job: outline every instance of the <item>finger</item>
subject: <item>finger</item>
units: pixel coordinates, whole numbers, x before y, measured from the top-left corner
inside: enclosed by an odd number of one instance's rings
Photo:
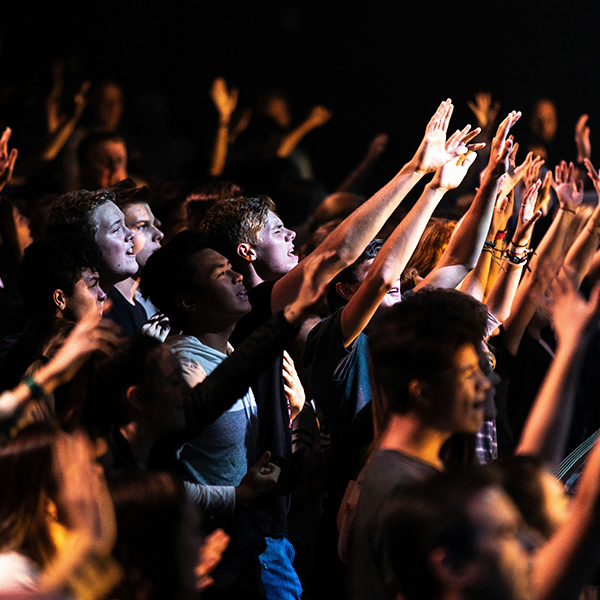
[[[442,128],[443,131],[447,131],[454,107],[450,99],[448,99],[447,102],[446,114],[444,116],[441,124]]]
[[[468,144],[467,146],[468,150],[473,151],[481,150],[482,149],[486,146],[486,142],[479,142],[481,143]]]

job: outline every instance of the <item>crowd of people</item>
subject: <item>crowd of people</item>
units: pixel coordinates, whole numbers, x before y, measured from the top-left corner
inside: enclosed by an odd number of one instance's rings
[[[593,164],[587,114],[575,123],[575,164],[553,146],[557,116],[552,101],[541,98],[530,116],[511,110],[501,120],[500,105],[482,92],[469,105],[478,126],[451,127],[453,101],[441,101],[419,140],[406,140],[406,162],[387,184],[368,197],[368,176],[387,145],[386,135],[375,136],[363,159],[332,194],[317,179],[302,139],[333,116],[319,105],[296,127],[282,92],[265,91],[252,111],[238,109],[238,92],[219,77],[209,91],[218,116],[209,167],[202,171],[194,149],[169,131],[160,97],[146,96],[137,108],[135,130],[123,130],[123,88],[115,82],[70,87],[58,62],[43,106],[47,130],[38,140],[25,119],[6,127],[0,139],[0,335],[0,598],[76,598],[97,600],[219,599],[567,600],[595,593],[600,556],[600,412],[597,401],[600,343],[600,175]],[[519,121],[529,123],[525,157],[518,158]]]

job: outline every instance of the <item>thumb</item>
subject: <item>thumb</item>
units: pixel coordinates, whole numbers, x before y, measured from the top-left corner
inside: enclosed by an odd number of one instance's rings
[[[265,466],[269,463],[271,456],[271,455],[270,451],[266,451],[261,457],[256,464],[257,467],[261,468]]]

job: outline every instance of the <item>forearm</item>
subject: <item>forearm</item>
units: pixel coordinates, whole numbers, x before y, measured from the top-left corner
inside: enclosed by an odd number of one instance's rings
[[[600,216],[596,210],[572,246],[568,251],[565,261],[565,266],[572,270],[576,274],[579,285],[586,276],[591,265],[596,251],[600,242]]]
[[[544,380],[536,398],[515,453],[519,455],[534,455],[554,470],[563,456],[567,437],[571,422],[576,388],[584,357],[584,347],[578,341],[559,346],[556,355]]]
[[[428,185],[413,208],[397,227],[385,243],[377,255],[364,282],[342,311],[341,326],[345,346],[349,345],[367,325],[387,292],[395,285],[413,253],[430,218],[446,190]]]
[[[284,138],[280,144],[277,151],[277,156],[281,158],[287,158],[300,142],[307,133],[311,131],[315,127],[308,121],[306,121],[299,126],[287,135]]]
[[[219,177],[223,172],[226,160],[229,141],[229,121],[220,120],[215,140],[212,156],[211,166],[209,173],[211,177]]]
[[[489,246],[485,246],[482,250],[478,261],[475,267],[465,278],[459,288],[459,290],[473,297],[483,303],[483,301],[493,257],[492,250]],[[488,235],[486,241],[493,244],[493,238],[491,241]]]
[[[458,265],[462,265],[468,270],[473,269],[477,263],[482,248],[489,231],[499,185],[499,179],[490,176],[485,178],[462,222],[461,226],[451,240],[439,263],[439,267]]]
[[[497,320],[503,323],[508,319],[521,278],[523,271],[523,265],[516,265],[504,260],[501,267],[497,267],[499,274],[493,285],[485,302],[489,312],[493,314]]]

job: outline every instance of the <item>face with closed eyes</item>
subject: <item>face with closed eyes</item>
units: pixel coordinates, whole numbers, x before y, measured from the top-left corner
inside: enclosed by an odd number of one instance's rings
[[[160,229],[161,223],[153,214],[147,203],[137,203],[125,206],[123,210],[125,217],[125,225],[133,232],[134,238],[134,251],[140,270],[145,266],[146,262],[150,255],[160,248],[164,235]]]
[[[283,223],[277,215],[269,211],[266,222],[258,234],[259,244],[254,247],[255,254],[254,267],[260,278],[264,281],[276,280],[290,271],[298,264],[298,256],[294,254],[294,246],[295,232],[284,227]]]
[[[95,240],[100,250],[102,257],[102,263],[99,271],[101,280],[101,286],[106,292],[116,283],[124,280],[135,275],[139,268],[133,248],[133,232],[126,227],[123,213],[113,202],[109,201],[97,206],[92,215],[91,220],[96,226]]]

